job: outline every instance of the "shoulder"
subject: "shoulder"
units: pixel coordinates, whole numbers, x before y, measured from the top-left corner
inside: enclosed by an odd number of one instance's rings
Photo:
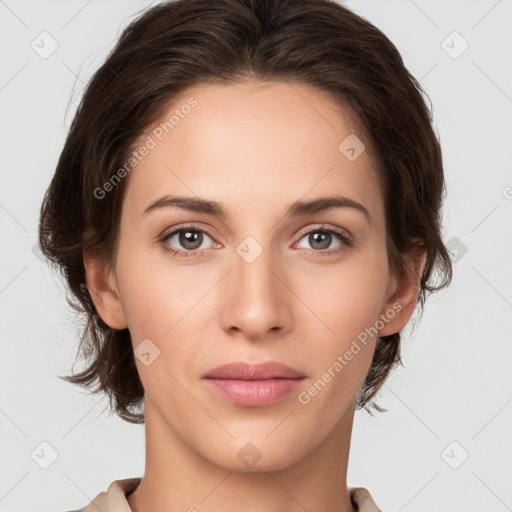
[[[370,493],[366,488],[360,487],[353,487],[355,488],[348,487],[349,494],[353,504],[357,507],[358,512],[382,512],[380,508],[377,506]]]
[[[98,512],[99,509],[102,512],[132,512],[126,499],[126,495],[131,492],[137,487],[141,480],[141,477],[135,477],[133,478],[121,479],[113,481],[108,487],[108,489],[99,493],[90,503],[83,508],[68,512]]]

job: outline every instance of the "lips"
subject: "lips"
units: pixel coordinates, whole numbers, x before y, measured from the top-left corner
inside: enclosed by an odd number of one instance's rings
[[[229,379],[236,380],[248,380],[285,379],[300,379],[306,377],[302,373],[286,365],[273,361],[255,364],[248,363],[240,361],[240,362],[229,363],[218,367],[206,373],[202,378],[213,379],[220,379],[225,380]]]
[[[263,407],[279,402],[299,388],[306,377],[299,371],[277,362],[269,362],[254,364],[243,362],[236,362],[220,366],[206,373],[203,378],[210,389],[227,400],[240,406],[251,407]]]

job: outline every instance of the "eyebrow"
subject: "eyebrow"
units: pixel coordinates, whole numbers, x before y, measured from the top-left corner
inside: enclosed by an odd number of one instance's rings
[[[337,208],[350,208],[360,212],[364,215],[369,224],[373,223],[369,212],[366,207],[354,200],[344,196],[338,195],[325,196],[310,200],[299,200],[290,204],[286,209],[285,216],[292,217],[298,217],[310,214]],[[202,199],[195,197],[166,195],[154,201],[145,208],[142,217],[158,209],[173,206],[189,211],[203,213],[215,216],[221,219],[226,219],[228,215],[222,204],[215,201]]]

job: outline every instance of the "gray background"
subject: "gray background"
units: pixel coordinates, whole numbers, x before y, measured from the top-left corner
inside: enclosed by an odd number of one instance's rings
[[[369,0],[346,3],[384,31],[400,50],[408,68],[422,82],[432,100],[434,118],[444,151],[448,198],[444,210],[445,239],[453,251],[455,276],[450,289],[430,297],[418,328],[403,344],[405,368],[399,368],[385,385],[379,403],[390,411],[372,418],[365,412],[356,413],[349,466],[349,486],[366,486],[384,511],[512,511],[512,444],[510,438],[512,420],[511,337],[512,300],[511,247],[512,218],[511,125],[512,103],[512,0],[471,1]],[[112,481],[144,474],[144,427],[127,423],[105,412],[107,400],[85,394],[55,376],[70,373],[81,325],[66,305],[64,283],[34,252],[40,203],[51,178],[84,83],[99,66],[130,17],[152,3],[145,1],[26,1],[0,0],[0,167],[1,171],[0,210],[1,247],[0,256],[1,401],[0,412],[0,511],[55,511],[83,507]],[[58,457],[46,470],[40,466],[50,464],[53,449]],[[52,55],[40,55],[58,44]]]

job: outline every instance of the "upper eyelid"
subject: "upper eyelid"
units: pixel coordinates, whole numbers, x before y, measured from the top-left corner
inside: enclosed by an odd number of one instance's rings
[[[334,232],[337,234],[344,236],[348,238],[353,238],[352,234],[348,230],[344,228],[331,226],[324,223],[320,223],[315,226],[303,228],[303,229],[299,231],[298,236],[302,236],[311,232],[318,231],[327,231]]]

